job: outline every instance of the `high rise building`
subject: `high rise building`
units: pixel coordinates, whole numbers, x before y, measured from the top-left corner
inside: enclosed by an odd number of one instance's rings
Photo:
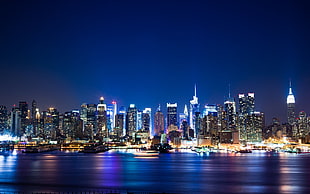
[[[294,125],[295,123],[296,116],[295,113],[295,98],[293,94],[292,89],[291,83],[290,81],[289,92],[289,93],[287,97],[287,121],[290,125]]]
[[[0,134],[4,132],[4,131],[8,129],[8,114],[6,106],[2,105],[0,105]]]
[[[85,136],[90,139],[93,140],[94,136],[97,132],[97,114],[96,116],[97,110],[97,104],[87,104],[87,106],[86,111],[87,109],[86,116],[86,124],[84,121],[84,136]],[[82,113],[84,114],[84,112],[80,112]],[[82,110],[84,111],[83,108]],[[84,115],[82,116],[84,117]]]
[[[239,94],[239,114],[245,115],[246,114],[252,114],[254,113],[255,103],[254,93],[248,93],[248,95],[247,96],[243,94]]]
[[[190,104],[189,121],[191,129],[193,129],[195,134],[196,134],[195,128],[197,128],[197,125],[196,127],[195,122],[196,118],[195,118],[197,114],[195,113],[200,112],[199,110],[199,106],[197,94],[197,89],[195,84],[194,93],[194,95],[192,101],[191,99]]]
[[[19,109],[19,108],[14,106],[12,109],[11,114],[11,132],[13,136],[16,136],[21,137],[23,134],[21,130],[21,113]]]
[[[20,101],[19,103],[19,107],[21,122],[21,134],[22,132],[21,136],[22,135],[25,133],[27,125],[29,124],[29,120],[27,116],[28,116],[28,106],[27,102],[23,101]]]
[[[260,112],[254,112],[253,114],[249,115],[246,116],[246,133],[245,138],[247,142],[261,142],[262,140],[262,132],[264,127],[265,121],[264,117],[264,113]]]
[[[142,128],[142,111],[141,110],[137,110],[137,115],[136,124],[137,124],[136,128],[137,130],[141,130]]]
[[[107,128],[109,132],[112,132],[115,118],[114,111],[114,105],[112,104],[107,104],[106,106],[106,110],[107,124]]]
[[[177,103],[171,104],[172,103],[167,103],[167,128],[171,126],[171,125],[173,126],[177,126]]]
[[[237,127],[239,131],[239,138],[242,143],[249,142],[260,142],[262,139],[262,133],[265,123],[264,117],[264,113],[260,112],[256,112],[254,111],[255,107],[255,102],[254,93],[248,93],[248,95],[240,94],[239,95],[239,106],[238,125]]]
[[[127,109],[126,120],[126,135],[131,136],[129,137],[133,137],[135,132],[137,131],[137,113],[138,111],[135,105],[136,104],[130,104],[129,108]]]
[[[127,113],[126,108],[125,106],[121,106],[119,109],[119,113],[117,114],[123,115],[123,119],[122,128],[123,129],[122,136],[125,136],[126,134],[126,111]]]
[[[229,97],[224,103],[224,107],[226,115],[226,118],[228,130],[230,130],[232,131],[236,129],[236,107],[234,98]]]
[[[217,116],[217,111],[218,113],[217,109],[217,105],[215,104],[209,104],[205,105],[205,106],[203,110],[203,115],[202,115],[203,117],[208,115],[210,114],[214,116]]]
[[[38,110],[37,105],[37,104],[35,100],[32,101],[31,117],[31,121],[33,128],[33,135],[36,136],[37,134],[38,120],[36,119],[37,113],[37,108]]]
[[[309,122],[306,112],[302,111],[300,113],[299,111],[299,116],[297,120],[297,125],[298,125],[297,129],[298,131],[296,135],[294,136],[301,140],[302,143],[308,143],[308,141],[305,141],[305,139],[309,134],[310,133],[309,126]]]
[[[183,125],[182,124],[185,120],[187,125],[188,125],[188,123],[189,115],[187,105],[185,104],[183,113],[179,113],[179,119],[180,129]]]
[[[107,120],[109,120],[112,115],[113,114],[109,114],[109,118],[108,115],[107,106],[104,102],[104,98],[102,97],[100,97],[99,103],[97,106],[97,130],[95,133],[96,137],[100,139],[104,138],[108,138],[109,136],[109,132],[111,131],[111,127],[109,130],[109,123],[112,124]]]
[[[156,112],[154,116],[154,135],[157,135],[158,136],[164,133],[164,115],[161,111],[160,106],[159,104],[159,107],[158,107]]]
[[[120,137],[124,135],[123,130],[124,132],[124,121],[125,113],[118,113],[117,115],[116,113],[115,120],[114,134],[118,135],[116,136],[119,137]]]
[[[113,117],[112,129],[114,129],[116,125],[116,120],[115,120],[117,112],[117,102],[116,101],[112,101],[113,109],[113,114],[112,119]]]
[[[146,108],[143,110],[142,117],[142,131],[149,133],[151,135],[152,130],[151,119],[151,108]]]

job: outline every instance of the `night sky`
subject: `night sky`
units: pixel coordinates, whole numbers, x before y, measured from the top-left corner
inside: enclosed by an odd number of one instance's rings
[[[261,1],[247,0],[213,1],[174,1],[170,0],[156,1],[147,0],[141,1],[126,0],[122,1],[113,0],[107,1],[22,1],[3,0],[0,3],[0,64],[1,68],[0,85],[1,90],[0,104],[6,105],[9,109],[20,101],[26,100],[29,104],[35,98],[41,111],[50,106],[56,107],[62,112],[78,108],[83,103],[97,103],[100,96],[104,96],[107,102],[115,100],[121,105],[128,107],[130,103],[135,103],[140,110],[150,106],[154,111],[158,104],[164,106],[168,102],[177,102],[180,110],[191,100],[194,93],[194,84],[197,84],[197,92],[201,106],[205,104],[222,104],[228,95],[228,85],[231,84],[231,94],[236,97],[240,93],[255,92],[256,110],[266,112],[266,124],[270,123],[273,116],[281,118],[281,122],[286,122],[286,98],[288,91],[289,80],[291,79],[296,100],[297,112],[304,110],[310,114],[310,4],[306,1]]]

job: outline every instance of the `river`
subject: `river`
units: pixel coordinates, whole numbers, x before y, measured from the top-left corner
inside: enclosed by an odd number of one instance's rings
[[[0,157],[0,193],[21,192],[27,193],[38,192],[80,192],[93,191],[99,193],[124,193],[128,192],[141,193],[261,193],[310,193],[310,154],[274,153],[257,152],[249,153],[216,153],[202,155],[189,151],[184,151],[166,154],[161,154],[157,157],[137,157],[132,154],[132,150],[111,150],[103,153],[92,154],[73,152],[56,151],[43,153],[22,153],[17,151],[2,153]]]

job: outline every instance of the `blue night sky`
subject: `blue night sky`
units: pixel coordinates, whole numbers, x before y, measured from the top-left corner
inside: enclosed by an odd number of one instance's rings
[[[180,110],[191,100],[194,93],[194,84],[197,83],[197,92],[201,106],[205,104],[222,104],[228,95],[228,87],[230,83],[232,96],[237,97],[238,93],[255,92],[257,110],[265,112],[267,125],[273,116],[280,118],[283,123],[286,119],[286,96],[288,92],[288,83],[291,78],[296,101],[296,112],[303,110],[310,114],[310,65],[310,4],[306,1],[266,1],[243,0],[219,1],[174,1],[170,0],[156,1],[147,0],[141,1],[115,0],[103,1],[20,1],[2,0],[0,4],[0,63],[1,69],[0,86],[1,90],[0,103],[9,107],[25,99],[29,104],[34,98],[42,110],[52,105],[62,112],[77,108],[83,103],[97,103],[100,96],[104,96],[108,102],[115,100],[121,105],[128,107],[130,103],[135,103],[138,108],[152,107],[154,112],[157,105],[177,102]]]

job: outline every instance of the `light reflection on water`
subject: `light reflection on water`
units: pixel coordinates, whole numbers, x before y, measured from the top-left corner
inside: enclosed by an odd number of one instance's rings
[[[246,153],[242,154],[224,153],[214,153],[207,155],[198,155],[192,152],[178,152],[170,154],[161,154],[157,157],[137,157],[127,150],[121,150],[95,154],[89,154],[73,152],[63,152],[57,151],[49,153],[28,154],[20,153],[12,153],[0,156],[0,192],[15,192],[19,191],[34,192],[61,192],[111,189],[136,191],[187,193],[301,193],[305,193],[310,191],[307,180],[310,176],[310,168],[308,164],[310,155],[304,155],[280,153],[275,154],[269,153]]]

